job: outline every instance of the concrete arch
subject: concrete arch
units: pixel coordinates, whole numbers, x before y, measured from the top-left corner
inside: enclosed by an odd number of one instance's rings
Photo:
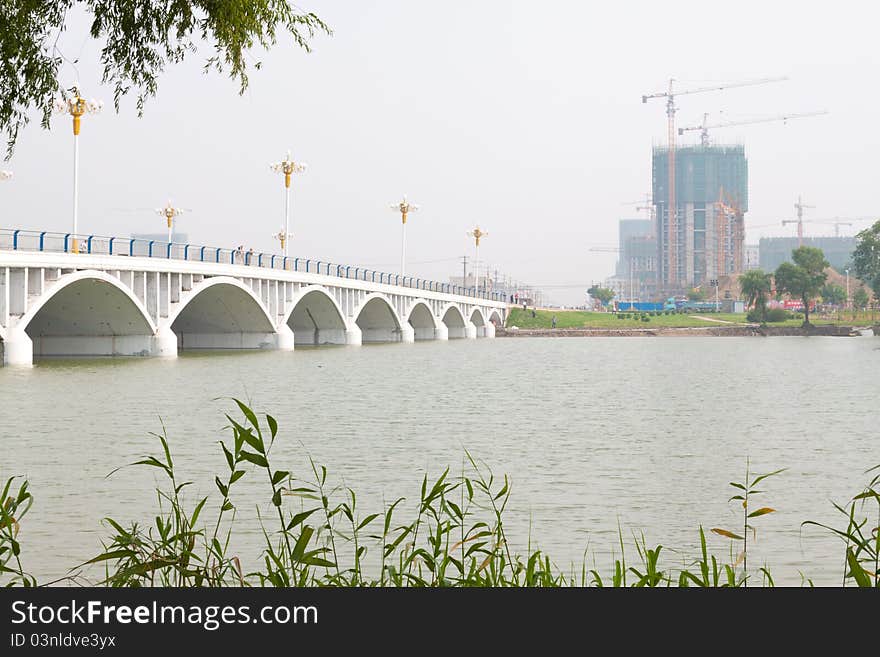
[[[318,345],[323,344],[345,344],[347,327],[343,313],[336,300],[327,288],[317,285],[310,285],[302,288],[292,301],[291,308],[284,322],[293,331],[296,344]]]
[[[355,322],[361,332],[362,342],[366,343],[373,342],[396,342],[402,340],[402,323],[389,298],[381,293],[373,293],[367,295],[353,314]]]
[[[474,326],[474,336],[479,338],[484,337],[494,337],[494,325],[490,325],[487,321],[482,309],[478,307],[474,307],[470,315],[469,321]]]
[[[251,289],[236,278],[228,277],[213,277],[205,280],[192,290],[168,318],[168,325],[177,337],[178,349],[245,349],[274,348],[277,344],[275,327],[264,305]]]
[[[458,304],[450,303],[442,310],[441,321],[447,329],[449,339],[458,339],[467,337],[466,326],[467,322]]]
[[[409,309],[407,317],[407,321],[414,331],[414,341],[436,339],[438,326],[437,321],[432,312],[430,306],[426,300],[420,298],[413,301]]]
[[[489,317],[489,321],[495,328],[499,328],[503,326],[503,319],[498,309],[493,309]]]
[[[23,331],[32,342],[33,356],[78,356],[149,355],[152,351],[153,341],[157,328],[143,305],[130,289],[113,276],[97,270],[85,270],[65,275],[45,291],[19,320],[16,330]]]

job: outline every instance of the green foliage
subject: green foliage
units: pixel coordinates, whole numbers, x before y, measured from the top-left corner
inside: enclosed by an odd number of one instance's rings
[[[205,63],[204,69],[225,73],[238,82],[240,94],[248,86],[248,64],[253,61],[255,48],[268,48],[275,45],[281,34],[308,52],[310,39],[318,32],[330,33],[329,29],[315,14],[302,12],[285,0],[195,0],[191,2],[132,2],[128,0],[61,0],[54,2],[13,1],[0,3],[0,50],[4,64],[0,71],[0,130],[8,136],[7,157],[11,156],[19,131],[27,124],[32,110],[42,114],[42,125],[48,129],[55,99],[60,89],[58,74],[64,58],[56,46],[58,35],[65,30],[68,17],[74,7],[81,7],[91,15],[90,37],[101,43],[100,61],[103,66],[103,81],[114,86],[114,105],[118,111],[121,98],[132,90],[136,93],[138,113],[142,113],[145,100],[157,93],[159,75],[170,64],[178,63],[197,51],[196,43],[205,42],[213,53]],[[258,60],[252,67],[261,68]]]
[[[870,298],[868,292],[862,287],[858,287],[853,294],[853,303],[854,307],[862,310],[866,308],[870,302]]]
[[[690,301],[702,301],[706,300],[707,296],[705,291],[699,287],[691,289],[688,293],[687,296]]]
[[[869,475],[873,472],[877,473],[863,490],[852,498],[847,507],[834,503],[835,509],[846,518],[846,527],[838,528],[813,521],[805,521],[801,526],[812,525],[827,530],[844,542],[845,550],[843,564],[843,587],[851,582],[861,588],[880,588],[880,464],[867,471]]]
[[[604,288],[597,285],[592,285],[586,292],[594,299],[599,300],[602,305],[605,306],[615,297],[615,291],[609,288]]]
[[[6,586],[22,585],[27,587],[36,586],[36,579],[24,572],[21,561],[21,545],[18,539],[23,519],[33,504],[33,498],[28,489],[28,482],[25,480],[21,482],[17,491],[13,487],[16,477],[12,477],[7,480],[3,489],[0,493],[0,578],[7,574],[10,578]]]
[[[831,283],[827,283],[820,289],[820,295],[825,304],[834,305],[843,305],[846,301],[846,289],[839,285]]]
[[[739,281],[741,292],[746,299],[748,307],[754,307],[755,315],[749,314],[748,320],[752,322],[758,322],[763,323],[767,321],[766,316],[766,303],[772,288],[772,275],[759,269],[755,269],[747,271],[740,276]]]
[[[871,227],[856,234],[857,244],[852,257],[853,267],[857,277],[869,283],[876,296],[880,291],[880,221],[876,221]]]
[[[110,534],[102,552],[78,568],[103,568],[104,577],[96,584],[115,587],[169,586],[182,587],[320,586],[461,587],[658,586],[736,587],[749,585],[748,544],[756,519],[774,513],[774,508],[752,506],[758,484],[783,470],[753,476],[747,464],[745,480],[729,483],[735,493],[730,499],[743,507],[743,529],[712,528],[713,533],[743,546],[727,564],[710,553],[702,526],[699,530],[700,553],[677,569],[662,563],[663,545],[650,545],[643,534],[632,536],[637,559],[628,561],[622,530],[607,572],[583,563],[579,572],[563,573],[543,551],[530,545],[524,554],[512,550],[504,521],[513,486],[507,476],[499,477],[465,451],[466,466],[457,478],[446,469],[434,479],[424,475],[419,492],[412,503],[401,497],[373,513],[362,513],[354,489],[331,484],[327,468],[311,462],[305,479],[273,465],[273,448],[280,432],[272,415],[260,416],[236,399],[237,417],[227,415],[229,437],[219,442],[227,468],[224,474],[215,478],[215,491],[209,496],[186,500],[187,481],[180,481],[166,433],[154,434],[161,449],[130,464],[155,469],[165,483],[157,489],[159,510],[149,528],[105,518]],[[880,477],[879,473],[846,507],[834,506],[847,517],[846,528],[838,529],[810,521],[802,524],[822,527],[844,540],[843,584],[880,587]],[[15,491],[10,478],[0,496],[0,581],[7,585],[37,586],[37,581],[22,570],[18,539],[21,521],[33,503],[26,480]],[[262,556],[254,569],[245,569],[230,547],[237,510],[238,482],[245,478],[264,480],[264,501],[257,506],[264,542]],[[768,568],[758,568],[763,586],[775,585]],[[876,525],[868,521],[867,510],[877,517]],[[76,580],[93,584],[78,571]]]
[[[748,585],[748,543],[749,531],[756,535],[756,529],[749,523],[752,519],[775,512],[775,508],[763,507],[750,511],[749,505],[751,498],[764,492],[756,488],[757,484],[766,479],[785,471],[781,469],[761,475],[751,475],[749,469],[749,462],[747,459],[745,478],[740,482],[730,482],[730,486],[734,489],[735,494],[727,501],[736,501],[743,509],[743,522],[741,535],[725,529],[714,528],[710,531],[735,541],[742,541],[742,550],[732,566],[734,572],[741,561],[743,568],[741,578],[736,584]]]
[[[803,327],[809,326],[809,304],[819,293],[827,277],[825,270],[829,265],[821,249],[805,246],[795,249],[792,253],[793,262],[784,262],[776,269],[775,278],[778,291],[787,293],[794,298],[798,298],[803,302],[805,315]]]

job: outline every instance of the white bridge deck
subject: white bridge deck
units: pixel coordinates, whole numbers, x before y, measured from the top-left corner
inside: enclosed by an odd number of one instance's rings
[[[370,342],[410,342],[418,340],[494,337],[495,327],[504,323],[507,307],[503,297],[409,277],[402,279],[398,276],[324,263],[276,256],[265,259],[266,266],[235,264],[236,254],[226,250],[223,257],[233,262],[203,261],[204,249],[192,247],[199,260],[118,254],[111,241],[108,253],[67,253],[67,237],[62,251],[27,249],[19,236],[9,245],[10,230],[0,242],[0,334],[4,364],[32,364],[34,357],[131,355],[172,357],[187,349],[294,349],[295,345],[345,344],[354,345]],[[208,256],[220,261],[220,250],[211,249]],[[119,240],[127,248],[133,240]]]

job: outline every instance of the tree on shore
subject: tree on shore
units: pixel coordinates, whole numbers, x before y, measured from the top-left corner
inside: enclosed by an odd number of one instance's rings
[[[254,60],[252,49],[273,47],[281,34],[306,51],[310,50],[309,40],[318,32],[330,33],[329,27],[314,14],[303,12],[286,0],[195,0],[188,2],[134,2],[130,0],[60,0],[53,2],[25,2],[13,0],[0,2],[0,105],[0,129],[7,137],[7,159],[11,156],[20,130],[26,125],[33,110],[42,113],[42,126],[48,129],[56,98],[63,93],[58,77],[65,56],[57,47],[58,38],[66,29],[71,10],[81,8],[91,16],[90,37],[102,43],[100,58],[104,82],[114,86],[114,105],[118,112],[122,96],[132,91],[136,93],[138,114],[142,114],[145,100],[156,94],[158,77],[168,64],[176,64],[197,51],[197,44],[205,43],[213,54],[205,61],[204,69],[225,73],[238,82],[240,94],[247,88],[249,65],[258,70],[261,62]]]
[[[854,307],[863,310],[867,307],[870,300],[870,298],[867,292],[864,287],[860,287],[855,290],[853,297],[853,303]]]
[[[822,288],[819,295],[822,297],[823,303],[836,306],[845,304],[847,297],[845,288],[839,285],[831,283],[827,283]]]
[[[853,266],[856,276],[869,284],[875,295],[880,294],[880,220],[868,228],[856,234],[857,244],[852,256]]]
[[[612,300],[615,295],[614,289],[599,287],[598,285],[594,285],[588,289],[587,292],[593,299],[599,300],[602,305],[605,306]]]
[[[772,275],[760,269],[754,269],[747,271],[740,276],[739,281],[741,292],[745,298],[749,307],[754,307],[760,320],[761,325],[766,323],[766,306],[772,287]]]
[[[792,262],[784,262],[778,267],[774,276],[778,290],[802,301],[804,308],[804,320],[802,326],[806,328],[810,326],[809,317],[809,306],[811,301],[818,296],[826,280],[827,276],[825,269],[830,266],[821,249],[813,247],[803,246],[792,251]]]

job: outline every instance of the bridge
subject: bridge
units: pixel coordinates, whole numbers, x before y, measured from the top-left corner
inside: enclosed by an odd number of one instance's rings
[[[296,345],[357,345],[369,343],[492,337],[506,318],[507,305],[503,295],[439,282],[315,260],[194,245],[94,236],[73,240],[70,234],[0,229],[0,339],[4,365],[32,365],[34,358],[54,356],[150,356],[175,357],[180,351],[206,349],[294,349]]]

